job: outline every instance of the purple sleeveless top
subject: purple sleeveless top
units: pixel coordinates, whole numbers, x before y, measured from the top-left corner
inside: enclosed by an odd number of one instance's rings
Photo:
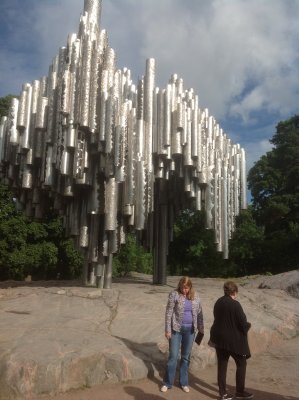
[[[184,311],[182,323],[183,326],[192,327],[193,323],[192,314],[192,301],[187,299],[185,299]]]

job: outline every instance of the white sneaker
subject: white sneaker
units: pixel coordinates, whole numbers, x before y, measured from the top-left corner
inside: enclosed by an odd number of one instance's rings
[[[167,392],[168,388],[166,385],[163,385],[160,389],[161,392]]]
[[[182,386],[182,390],[187,393],[191,392],[190,391],[189,387],[187,386]]]

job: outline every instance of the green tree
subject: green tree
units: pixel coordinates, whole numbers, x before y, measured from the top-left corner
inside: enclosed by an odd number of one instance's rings
[[[31,275],[35,279],[52,279],[58,276],[65,279],[78,277],[82,269],[82,256],[75,248],[72,240],[64,237],[62,218],[53,215],[47,217],[44,222],[38,222],[29,220],[25,215],[17,211],[15,202],[12,194],[9,190],[6,185],[0,184],[0,279],[19,279],[23,280],[27,275]]]
[[[188,209],[181,212],[174,226],[174,238],[169,247],[168,262],[169,273],[173,275],[185,275],[207,277],[226,275],[228,264],[222,257],[222,254],[216,251],[214,231],[205,229],[205,217],[204,212],[198,211],[193,211]]]
[[[45,218],[43,224],[46,229],[47,233],[48,241],[52,241],[58,250],[56,267],[52,274],[53,279],[58,276],[62,279],[71,279],[80,277],[82,271],[83,263],[83,255],[76,249],[75,244],[73,239],[65,236],[63,225],[63,218],[54,214],[50,212]]]
[[[4,220],[8,219],[14,215],[16,215],[16,209],[15,204],[13,201],[12,194],[8,187],[0,182],[0,222],[4,221]]]
[[[6,116],[8,115],[8,111],[11,103],[12,98],[17,96],[10,95],[6,95],[8,96],[2,97],[0,99],[0,120],[2,116]]]
[[[277,126],[275,134],[270,142],[273,144],[273,149],[261,158],[248,173],[248,186],[252,193],[254,218],[259,226],[263,227],[265,236],[263,244],[263,254],[259,260],[263,267],[272,272],[280,272],[292,269],[298,267],[299,253],[299,237],[298,233],[299,215],[299,116],[295,116],[287,121],[280,122]]]
[[[153,270],[152,267],[152,258],[151,254],[146,252],[143,247],[138,244],[134,234],[128,234],[126,238],[126,243],[121,246],[119,252],[113,258],[113,276],[126,276],[130,272],[134,271],[142,273],[151,274]]]
[[[232,238],[229,243],[230,267],[230,272],[234,277],[235,275],[240,276],[264,272],[268,270],[263,271],[263,266],[259,264],[262,257],[263,251],[264,232],[263,227],[257,226],[253,214],[252,206],[246,210],[242,210],[240,214],[236,219],[236,229],[232,236]]]

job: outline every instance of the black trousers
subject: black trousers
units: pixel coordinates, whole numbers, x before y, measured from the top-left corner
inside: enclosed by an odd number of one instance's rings
[[[245,388],[245,384],[246,370],[247,361],[246,356],[236,354],[220,348],[216,348],[217,362],[217,378],[220,397],[226,393],[226,381],[228,361],[230,356],[234,359],[236,366],[236,393],[243,393]]]

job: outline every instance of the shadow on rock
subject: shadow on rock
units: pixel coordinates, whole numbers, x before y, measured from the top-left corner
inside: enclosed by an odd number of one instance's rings
[[[137,343],[127,339],[116,336],[113,336],[120,340],[125,344],[135,357],[139,358],[146,366],[148,372],[147,374],[147,378],[157,385],[158,389],[162,384],[167,361],[167,356],[163,354],[157,345],[157,343],[150,342],[146,343]],[[212,385],[194,375],[193,373],[189,373],[190,387],[195,391],[212,399],[216,398],[218,394],[218,389],[216,385]],[[175,380],[174,387],[180,387],[178,379],[178,370],[177,373],[177,379]],[[136,399],[143,398],[139,392],[140,397],[136,397]],[[178,361],[177,367],[179,368],[180,359]],[[131,389],[138,390],[135,388],[131,387]],[[158,396],[157,399],[162,398]]]
[[[299,400],[299,397],[297,397],[291,396],[287,394],[283,395],[275,393],[267,392],[262,390],[258,390],[253,388],[249,385],[246,390],[254,395],[254,400]],[[228,390],[230,393],[234,393],[235,388],[232,386],[228,386]]]
[[[190,387],[194,390],[203,395],[209,398],[215,399],[218,395],[218,388],[216,384],[212,385],[201,379],[195,376],[194,374],[190,373],[189,375],[189,379]],[[200,376],[200,372],[199,370],[199,374]]]
[[[124,388],[124,391],[129,395],[136,400],[160,400],[165,398],[158,395],[154,395],[151,393],[145,393],[142,389],[134,387],[135,386],[128,386]]]
[[[164,372],[165,360],[165,356],[160,350],[156,343],[152,342],[142,343],[137,343],[125,338],[114,336],[125,344],[135,357],[139,358],[144,363],[147,368],[148,373],[147,378],[157,384],[161,385],[162,377]],[[160,376],[160,379],[156,376]]]

